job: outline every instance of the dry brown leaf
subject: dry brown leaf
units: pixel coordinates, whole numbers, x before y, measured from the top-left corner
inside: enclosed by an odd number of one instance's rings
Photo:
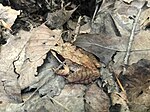
[[[138,32],[137,36],[136,34],[135,37],[132,48],[133,52],[135,50],[143,51],[142,50],[147,52],[147,50],[150,50],[150,43],[149,45],[150,41],[150,31],[148,30],[141,30],[139,34]]]
[[[6,22],[8,25],[12,26],[13,25],[15,20],[17,17],[18,14],[19,16],[20,12],[21,11],[17,11],[13,9],[11,9],[11,7],[6,6],[4,7],[1,3],[0,6],[0,18]],[[5,21],[5,20],[6,20],[7,21]]]
[[[127,68],[127,71],[125,75],[121,76],[120,77],[122,84],[123,84],[126,91],[129,102],[129,104],[131,111],[136,112],[149,112],[150,102],[150,88],[149,90],[150,84],[150,61],[148,60],[143,59],[139,61],[138,62],[133,64]]]
[[[137,15],[139,11],[139,9],[140,9],[144,6],[145,2],[145,0],[137,0],[139,1],[133,0],[123,0],[126,2],[118,1],[117,0],[115,7],[116,9],[113,11],[112,16],[116,25],[122,36],[130,36],[130,33],[132,30],[135,18]],[[139,32],[140,26],[139,22],[140,23],[139,21],[136,26],[136,33]],[[131,2],[132,3],[127,3],[127,2]]]
[[[127,104],[128,103],[125,96],[127,96],[123,93],[113,92],[112,94],[111,92],[110,98],[111,96],[112,106],[115,106],[116,104],[121,105],[120,108],[120,112],[130,112],[129,108]]]
[[[61,31],[59,30],[51,30],[47,27],[44,25],[42,25],[34,29],[30,32],[31,34],[31,36],[29,40],[26,45],[25,49],[25,53],[24,57],[25,57],[24,61],[20,70],[16,71],[20,74],[19,81],[19,83],[22,89],[26,88],[27,87],[31,84],[32,84],[35,79],[36,81],[35,75],[37,75],[37,67],[42,65],[43,64],[43,60],[46,58],[46,54],[49,52],[50,48],[57,44],[57,43],[60,39]]]
[[[28,40],[30,36],[30,33],[24,31],[20,31],[18,34],[18,36],[9,35],[9,37],[6,44],[2,46],[1,45],[0,62],[0,77],[1,81],[0,86],[0,98],[2,102],[21,102],[21,89],[19,85],[17,80],[18,74],[17,75],[14,71],[14,63],[16,59],[17,61],[18,56],[24,47]],[[23,36],[20,36],[21,35]]]
[[[150,57],[150,43],[149,45],[150,41],[150,37],[149,34],[150,36],[150,31],[148,30],[144,31],[146,30],[141,30],[140,33],[139,33],[136,35],[135,36],[132,47],[129,59],[129,65],[133,64],[131,63],[136,63],[138,60],[143,59],[149,59]],[[115,55],[114,60],[115,64],[113,66],[115,71],[119,69],[114,67],[118,66],[123,65],[123,61],[125,53],[126,52],[119,52]]]
[[[84,92],[86,88],[84,85],[76,84],[72,85],[66,85],[59,96],[54,97],[54,99],[58,101],[60,103],[65,107],[69,109],[69,112],[82,112],[84,109],[84,94],[85,94]]]
[[[68,21],[72,14],[77,8],[75,8],[72,10],[67,11],[64,6],[62,9],[58,10],[57,11],[52,13],[48,13],[47,16],[46,20],[47,20],[46,24],[49,28],[53,29],[61,27],[62,25]]]
[[[86,92],[85,95],[85,108],[86,112],[109,112],[109,100],[108,96],[104,92],[101,87],[100,89],[96,84],[92,84]]]
[[[86,52],[81,49],[79,49],[69,43],[65,43],[63,44],[61,45],[63,46],[58,46],[51,48],[51,49],[55,51],[59,54],[64,58],[74,63],[79,65],[81,68],[73,73],[70,74],[69,73],[67,78],[69,82],[74,82],[78,83],[79,81],[79,83],[90,82],[96,79],[100,76],[100,74],[97,68],[97,66],[100,66],[96,59],[95,58],[88,55],[87,54]]]
[[[3,27],[6,27],[4,28],[11,30],[9,31],[13,31],[11,29],[11,26],[2,20],[0,20],[0,22],[1,22]]]
[[[77,46],[82,48],[87,51],[92,53],[97,56],[100,60],[101,61],[106,64],[113,59],[112,58],[112,57],[116,51],[125,51],[126,49],[126,47],[127,39],[119,37],[112,36],[108,35],[100,34],[81,34],[80,36],[79,34],[75,42],[73,43]]]
[[[100,11],[97,15],[94,21],[93,23],[92,21],[91,29],[90,33],[93,34],[100,34],[102,33],[113,36],[119,36],[123,35],[121,33],[118,29],[113,19],[112,14],[110,14],[110,11],[113,9],[104,6],[105,11]],[[115,3],[112,1],[107,1],[111,3],[108,3],[109,5],[110,6]]]
[[[147,9],[142,12],[139,20],[140,20],[140,27],[144,28],[142,29],[146,29],[147,26],[148,28],[150,21],[150,8]]]

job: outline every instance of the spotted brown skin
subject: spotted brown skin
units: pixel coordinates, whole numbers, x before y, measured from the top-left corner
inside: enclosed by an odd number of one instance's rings
[[[57,71],[57,73],[60,75],[65,76],[65,77],[68,81],[70,83],[79,83],[86,84],[90,83],[94,81],[98,78],[100,77],[100,73],[98,69],[97,69],[95,65],[95,68],[89,68],[78,64],[74,62],[72,62],[69,60],[67,60],[66,65],[68,66],[69,70],[70,71],[66,74],[61,74],[61,72],[58,73]],[[67,72],[67,69],[66,70]]]

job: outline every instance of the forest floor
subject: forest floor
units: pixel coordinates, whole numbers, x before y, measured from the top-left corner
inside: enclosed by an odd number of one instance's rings
[[[0,80],[0,112],[150,112],[150,0],[41,0],[4,0],[0,2]]]

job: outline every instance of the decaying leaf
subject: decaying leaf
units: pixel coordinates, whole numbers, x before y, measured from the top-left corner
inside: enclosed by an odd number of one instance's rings
[[[90,33],[91,28],[90,24],[90,20],[89,17],[85,16],[83,16],[81,21],[85,23],[85,24],[82,25],[81,23],[80,26],[79,34],[84,33]],[[77,22],[72,21],[74,20],[69,20],[67,23],[69,28],[73,30],[74,32],[77,26]]]
[[[8,103],[4,105],[2,103],[0,106],[0,112],[11,112],[16,111],[21,112],[22,110],[21,105],[23,104],[10,103]]]
[[[127,104],[128,102],[127,101],[126,94],[123,92],[119,93],[117,92],[113,92],[112,94],[111,92],[110,98],[111,96],[112,106],[113,107],[114,106],[121,105],[117,108],[116,106],[116,110],[115,108],[113,112],[117,111],[118,112],[117,110],[119,110],[119,112],[130,112],[129,108]],[[112,110],[113,110],[114,109],[112,109]]]
[[[1,19],[7,23],[8,25],[12,26],[13,25],[15,20],[17,17],[18,14],[19,16],[20,12],[21,11],[16,11],[16,10],[9,8],[11,7],[5,7],[7,6],[4,7],[1,3],[0,6],[0,19]]]
[[[130,54],[129,61],[129,65],[133,64],[131,63],[136,63],[138,60],[143,59],[149,59],[150,57],[150,46],[149,44],[150,40],[149,42],[150,36],[149,38],[150,32],[149,30],[144,31],[146,30],[141,30],[141,32],[136,35],[135,35],[132,47]],[[113,65],[114,70],[116,73],[118,69],[119,70],[119,66],[120,68],[123,64],[123,63],[125,52],[117,52],[115,56],[114,57],[114,61],[115,63]],[[119,71],[117,72],[119,73]]]
[[[130,4],[127,4],[123,2],[119,1],[117,2],[120,2],[116,4],[116,8],[117,7],[113,14],[112,15],[114,21],[116,25],[122,36],[130,36],[130,33],[133,25],[134,19],[132,19],[136,14],[137,16],[138,10],[138,8]],[[130,0],[128,0],[129,3]]]
[[[102,89],[97,86],[96,84],[92,84],[86,92],[85,97],[85,108],[86,112],[109,112],[109,100],[108,96],[104,93]]]
[[[64,88],[65,82],[63,77],[56,75],[54,71],[53,72],[53,68],[58,66],[59,64],[58,62],[52,54],[50,55],[49,53],[48,57],[49,58],[45,60],[48,60],[38,69],[38,73],[39,73],[37,77],[38,77],[38,81],[34,84],[30,86],[30,89],[35,88],[39,88],[39,90],[38,90],[40,95],[43,96],[48,94],[48,95],[52,97],[60,94],[62,89]]]
[[[96,34],[102,34],[100,33],[108,34],[114,36],[121,36],[120,32],[117,27],[114,21],[114,19],[113,19],[111,14],[107,11],[108,9],[106,8],[105,8],[106,10],[98,13],[94,21],[91,26],[91,32],[89,33]],[[109,12],[111,10],[113,9],[109,9]],[[113,1],[108,1],[111,2]]]
[[[79,49],[69,43],[66,43],[62,44],[62,46],[56,46],[52,48],[51,49],[55,51],[59,54],[64,58],[68,60],[73,62],[74,63],[78,64],[79,67],[80,65],[80,71],[79,69],[75,72],[69,75],[69,73],[67,78],[69,81],[70,82],[81,82],[79,81],[83,82],[88,80],[89,82],[93,80],[94,80],[100,76],[100,74],[96,66],[99,65],[99,64],[94,57],[92,58],[89,56],[88,56],[86,52],[81,49]]]
[[[31,36],[27,43],[25,47],[24,56],[25,57],[22,65],[20,69],[20,70],[16,71],[20,74],[19,81],[19,83],[22,89],[23,89],[29,86],[34,80],[38,80],[35,77],[36,74],[37,76],[37,67],[41,66],[43,64],[43,60],[46,58],[46,54],[49,52],[50,48],[56,44],[60,39],[61,31],[59,30],[51,30],[47,27],[44,25],[42,25],[34,29],[30,32],[31,34]]]
[[[47,16],[46,21],[47,19],[46,25],[51,29],[59,28],[61,26],[68,21],[72,14],[77,8],[76,8],[72,10],[67,11],[64,6],[63,8],[57,11],[52,13],[48,13]]]
[[[141,13],[140,20],[140,27],[143,29],[149,28],[150,24],[150,8],[149,8],[145,10]]]
[[[3,21],[4,20],[0,20],[0,22],[4,28],[5,27],[6,29],[10,29],[8,30],[12,31],[11,28],[11,26]]]
[[[117,37],[113,37],[109,35],[99,34],[82,34],[80,35],[79,35],[74,43],[77,46],[82,48],[87,51],[92,53],[97,56],[100,60],[101,61],[105,63],[106,65],[110,60],[111,62],[112,57],[116,51],[125,51],[126,47],[125,47],[127,42],[125,38]]]
[[[0,98],[2,102],[20,102],[22,101],[21,96],[21,89],[19,84],[17,80],[18,76],[19,75],[15,73],[14,69],[14,63],[18,58],[18,56],[24,47],[24,46],[27,42],[30,36],[30,33],[22,31],[21,30],[19,34],[18,32],[18,36],[14,36],[10,34],[8,36],[7,44],[1,46],[0,58],[0,76],[1,81],[0,86]],[[19,37],[21,33],[21,35],[23,36]]]
[[[56,100],[60,103],[65,107],[69,109],[69,112],[80,112],[84,111],[84,94],[85,94],[84,92],[86,88],[84,85],[76,84],[72,85],[66,85],[64,89],[62,91],[60,95],[53,98]]]
[[[138,62],[133,64],[127,68],[127,71],[125,75],[121,76],[120,77],[121,81],[124,86],[125,89],[127,93],[127,98],[128,96],[130,110],[133,112],[149,112],[150,106],[150,88],[149,90],[150,82],[150,61],[148,60],[143,59],[139,61]]]
[[[114,74],[110,72],[107,68],[103,67],[101,69],[101,78],[102,84],[100,83],[98,83],[100,87],[107,87],[107,92],[110,93],[111,93],[118,90],[118,87],[114,79],[113,75]]]
[[[51,97],[45,96],[41,98],[39,97],[34,98],[29,101],[23,108],[23,110],[25,110],[31,112],[62,112],[60,111],[64,112],[68,112],[66,108],[65,109],[65,105],[64,108],[62,104],[61,106],[61,103],[53,98]]]
[[[133,0],[123,0],[126,2],[118,1],[117,1],[115,6],[116,8],[112,14],[113,19],[118,29],[122,36],[130,36],[130,34],[132,30],[135,19],[136,16],[137,18],[137,15],[140,9],[142,9],[143,6],[144,8],[145,0],[137,0],[139,1]],[[137,34],[140,30],[140,25],[139,23],[141,22],[136,22],[137,26],[136,24],[136,32]],[[142,15],[139,17],[143,18]],[[127,3],[127,2],[131,2],[132,3]],[[142,13],[144,12],[143,10]]]

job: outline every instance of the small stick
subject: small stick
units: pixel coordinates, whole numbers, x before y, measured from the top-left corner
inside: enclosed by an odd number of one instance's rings
[[[97,13],[99,8],[99,4],[96,4],[96,6],[92,19],[92,23],[93,23]]]
[[[99,11],[102,11],[102,8],[100,7],[103,6],[103,4],[105,3],[105,0],[96,0],[96,7],[95,7],[95,10],[91,21],[93,23],[96,16]],[[100,6],[100,3],[101,3],[101,6]],[[102,3],[101,2],[102,2]]]
[[[80,22],[81,24],[81,19],[84,17],[80,16],[79,16],[76,28],[74,32],[76,32],[73,34],[75,34],[73,38],[72,44],[74,41],[75,41],[80,31],[80,26],[81,28]]]
[[[125,90],[122,85],[120,81],[116,75],[115,76],[115,77],[119,86],[124,93],[126,93]]]
[[[53,51],[51,51],[52,54],[57,60],[60,64],[56,69],[53,69],[54,73],[56,73],[59,69],[65,65],[66,60],[63,61],[63,62],[57,57],[55,52]]]
[[[133,24],[133,26],[130,37],[129,36],[129,40],[126,53],[124,60],[124,65],[127,65],[128,65],[129,61],[130,54],[132,46],[134,39],[134,33],[139,19],[142,9],[143,8],[140,8],[137,15]],[[123,75],[126,71],[126,67],[124,66],[123,71]]]

